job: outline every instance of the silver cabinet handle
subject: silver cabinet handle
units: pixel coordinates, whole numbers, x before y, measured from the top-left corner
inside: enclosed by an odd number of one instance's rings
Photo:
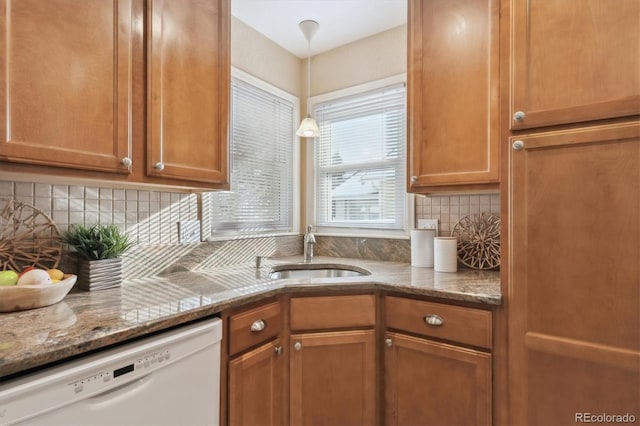
[[[411,183],[416,183],[418,181],[418,177],[416,176],[412,176],[410,180],[411,180]]]
[[[512,146],[514,150],[522,150],[524,147],[524,142],[521,140],[517,140],[513,142]]]
[[[294,345],[294,349],[297,351],[300,351],[302,347],[301,343],[300,342],[296,342]]]
[[[390,348],[391,348],[393,344],[393,340],[391,338],[387,338],[386,340],[385,338],[385,345]]]
[[[251,326],[251,331],[253,332],[257,332],[261,331],[265,329],[266,325],[265,321],[261,320],[257,320],[253,322]]]
[[[132,161],[129,157],[125,157],[121,159],[120,164],[126,167],[131,167],[132,163]]]
[[[163,171],[165,167],[165,166],[163,162],[158,162],[154,165],[154,169],[156,169],[158,171]]]
[[[444,322],[443,318],[439,316],[434,314],[431,314],[424,317],[424,319],[425,323],[432,326],[441,326],[445,323]]]
[[[274,349],[275,354],[277,355],[281,355],[283,351],[283,347],[281,346],[276,346]]]
[[[524,120],[525,116],[525,113],[522,111],[518,111],[514,113],[513,117],[514,121],[520,121]]]

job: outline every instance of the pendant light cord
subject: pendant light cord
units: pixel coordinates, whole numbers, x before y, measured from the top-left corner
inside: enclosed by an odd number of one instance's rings
[[[310,117],[310,76],[311,72],[310,57],[310,37],[307,39],[308,43],[308,67],[307,94],[307,100],[306,104],[307,110],[307,117]]]

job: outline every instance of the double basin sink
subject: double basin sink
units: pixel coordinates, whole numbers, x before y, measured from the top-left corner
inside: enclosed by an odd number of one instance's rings
[[[309,263],[297,264],[286,264],[274,266],[270,273],[270,278],[275,279],[295,279],[318,278],[329,278],[352,277],[371,275],[371,273],[365,269],[350,265],[330,264],[324,264],[320,263],[314,264]]]

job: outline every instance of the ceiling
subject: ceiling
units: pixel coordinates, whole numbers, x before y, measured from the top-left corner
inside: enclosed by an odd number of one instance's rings
[[[407,0],[231,0],[231,13],[235,17],[264,35],[288,51],[301,58],[307,58],[307,41],[298,26],[300,21],[310,19],[319,22],[319,29],[313,38],[311,44],[311,56],[401,25],[407,23]]]

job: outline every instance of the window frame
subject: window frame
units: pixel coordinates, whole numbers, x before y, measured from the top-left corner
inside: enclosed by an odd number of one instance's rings
[[[408,239],[415,220],[414,203],[414,195],[405,191],[405,205],[402,229],[391,230],[353,227],[316,227],[317,219],[316,213],[317,209],[316,201],[317,189],[315,159],[315,138],[309,140],[306,149],[306,176],[305,220],[306,224],[314,225],[314,233],[323,236],[354,237],[383,238]],[[328,102],[337,99],[366,93],[375,90],[402,83],[406,84],[406,74],[402,73],[389,77],[310,97],[309,102],[309,107],[312,112],[316,104]],[[405,140],[405,164],[407,159],[407,145]],[[405,181],[404,188],[406,188],[406,170],[404,176]]]
[[[292,155],[291,186],[291,221],[289,229],[285,231],[253,231],[255,232],[233,230],[221,231],[212,236],[210,224],[205,228],[204,221],[210,219],[210,212],[205,213],[206,209],[203,202],[203,232],[206,241],[215,241],[237,239],[246,239],[260,237],[283,236],[299,234],[300,228],[300,170],[301,166],[300,145],[300,139],[295,133],[299,124],[300,110],[300,98],[242,70],[231,66],[231,78],[239,79],[248,84],[292,103],[293,109],[291,150]],[[231,126],[231,117],[229,117],[229,137],[228,162],[231,164],[233,130]],[[230,95],[230,112],[232,107],[233,97]]]

